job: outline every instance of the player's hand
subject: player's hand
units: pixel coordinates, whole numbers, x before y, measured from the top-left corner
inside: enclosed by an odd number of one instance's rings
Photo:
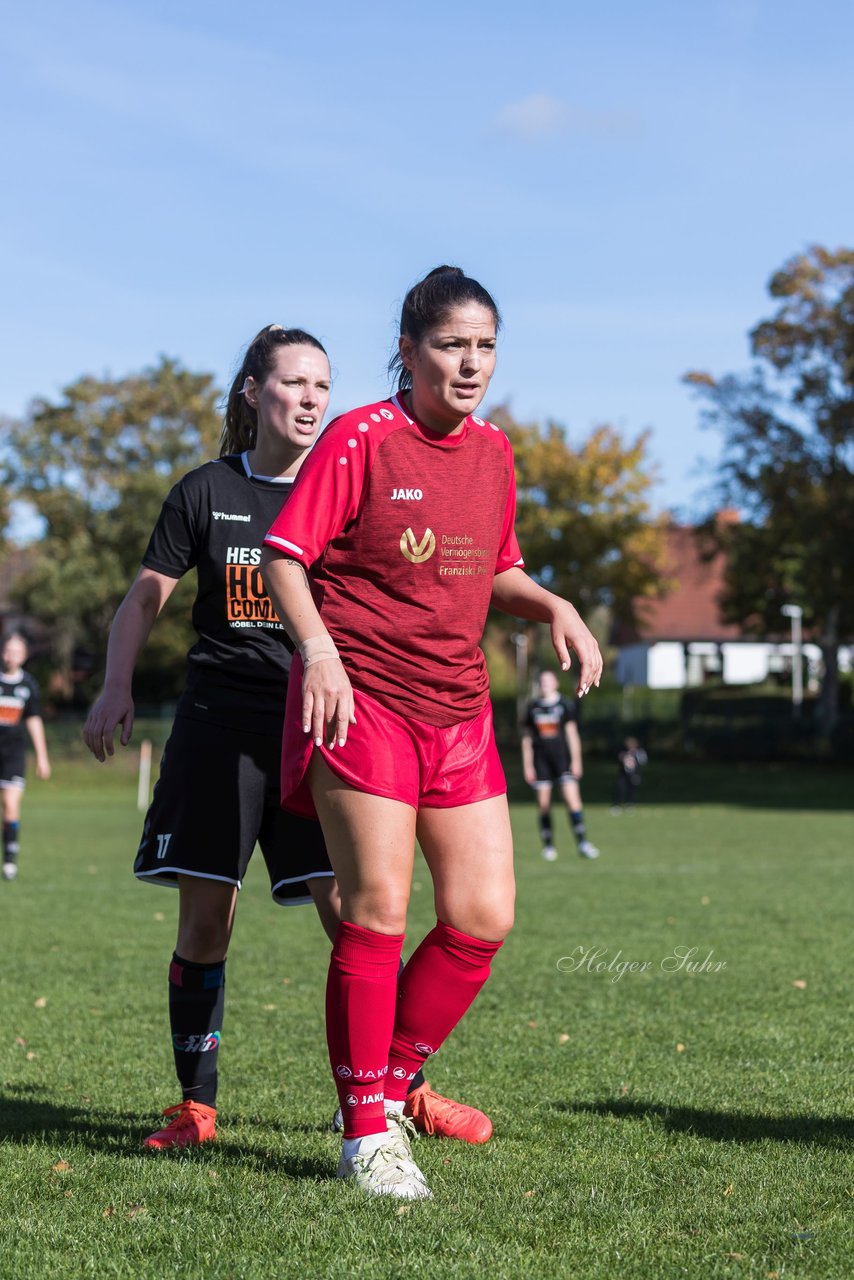
[[[523,772],[524,780],[528,786],[534,786],[536,781],[536,772],[532,766],[523,766]]]
[[[346,743],[349,725],[356,723],[354,711],[354,696],[348,677],[340,659],[331,657],[311,662],[304,670],[302,687],[303,699],[302,717],[303,731],[311,734],[316,746],[321,746],[325,740],[330,751],[336,744],[342,748]]]
[[[48,780],[51,775],[51,768],[48,760],[42,760],[36,762],[36,775],[39,780]]]
[[[571,772],[576,781],[580,782],[583,776],[583,768],[580,762],[574,763],[570,762],[570,768]]]
[[[579,666],[579,672],[576,690],[577,697],[582,697],[593,687],[599,685],[603,668],[603,660],[597,642],[573,606],[566,601],[558,600],[551,622],[551,640],[562,670],[567,671],[571,665],[571,651],[575,652]]]
[[[105,758],[114,754],[114,732],[121,725],[120,741],[122,746],[127,746],[131,736],[134,720],[134,705],[131,695],[126,692],[105,691],[94,704],[83,727],[82,736],[87,747],[100,762],[104,762]]]

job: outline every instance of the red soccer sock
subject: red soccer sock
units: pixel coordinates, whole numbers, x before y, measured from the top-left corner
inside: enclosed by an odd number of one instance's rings
[[[425,938],[407,963],[398,983],[398,1002],[385,1089],[386,1097],[391,1100],[404,1100],[413,1079],[428,1055],[435,1052],[467,1011],[489,976],[491,961],[503,943],[476,939],[438,921],[436,927]]]
[[[328,977],[326,1002],[327,1036],[330,1058],[343,1117],[345,1138],[358,1138],[385,1129],[384,1096],[383,1089],[395,1016],[398,970],[404,935],[385,935],[342,920],[339,926],[333,948]]]

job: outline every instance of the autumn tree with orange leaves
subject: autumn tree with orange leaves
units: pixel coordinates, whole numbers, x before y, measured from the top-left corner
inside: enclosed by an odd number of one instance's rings
[[[663,519],[653,517],[650,495],[656,476],[648,455],[649,431],[627,442],[613,426],[600,425],[584,440],[575,445],[564,428],[552,420],[544,426],[517,423],[505,407],[491,411],[491,419],[506,432],[513,446],[516,463],[518,503],[516,529],[528,571],[544,586],[571,600],[604,640],[614,619],[631,621],[636,600],[662,591]]]

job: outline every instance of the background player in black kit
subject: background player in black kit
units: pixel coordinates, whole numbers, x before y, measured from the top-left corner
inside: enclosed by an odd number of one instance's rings
[[[188,655],[188,672],[134,866],[135,875],[154,884],[177,885],[179,892],[178,934],[169,974],[169,1010],[175,1065],[184,1100],[164,1113],[170,1123],[145,1140],[149,1147],[192,1146],[215,1137],[217,1062],[224,1002],[224,970],[238,890],[257,839],[266,860],[274,900],[283,905],[314,900],[327,932],[337,927],[337,891],[318,824],[286,814],[279,806],[281,731],[291,645],[272,608],[256,569],[261,539],[286,498],[300,463],[319,432],[331,389],[329,362],[321,343],[302,331],[273,325],[262,330],[250,344],[227,401],[220,459],[195,469],[175,485],[165,501],[138,574],[115,617],[110,633],[104,688],[84,727],[84,741],[100,761],[113,753],[113,734],[120,725],[122,746],[129,742],[134,714],[131,685],[134,666],[156,618],[181,576],[195,567],[199,583],[192,616],[198,639]]]
[[[648,761],[647,753],[640,745],[636,737],[627,737],[617,757],[617,776],[613,804],[611,808],[612,815],[618,815],[625,809],[632,813],[636,805],[641,781],[641,771]]]
[[[587,838],[579,783],[583,772],[582,751],[574,704],[560,693],[558,678],[552,671],[543,671],[538,680],[539,696],[529,703],[522,729],[522,756],[525,781],[537,790],[538,820],[544,858],[551,862],[557,857],[551,820],[551,801],[553,784],[559,784],[580,857],[591,859],[599,857],[599,851]]]
[[[22,669],[28,655],[27,643],[19,633],[8,635],[3,645],[0,679],[0,792],[2,796],[3,826],[3,858],[2,873],[5,880],[16,879],[18,864],[21,806],[25,784],[26,738],[29,734],[36,756],[36,775],[43,780],[50,778],[50,766],[41,711],[39,688],[36,681]]]

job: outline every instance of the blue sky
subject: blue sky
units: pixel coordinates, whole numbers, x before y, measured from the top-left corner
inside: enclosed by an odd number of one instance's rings
[[[599,422],[612,422],[630,438],[649,426],[660,476],[655,503],[689,516],[703,509],[701,459],[717,455],[717,439],[699,427],[697,407],[678,379],[690,367],[722,372],[747,365],[746,331],[770,308],[765,286],[773,270],[810,243],[854,244],[854,97],[850,88],[854,9],[847,1],[708,0],[701,6],[666,0],[467,5],[439,0],[419,5],[187,0],[54,0],[26,5],[1,3],[5,57],[0,97],[7,181],[0,213],[0,267],[6,319],[0,413],[19,415],[33,395],[52,397],[81,373],[134,372],[167,353],[226,382],[242,345],[265,323],[299,324],[321,336],[333,359],[335,411],[381,396],[402,293],[440,260],[458,263],[495,293],[506,322],[489,403],[507,402],[520,420],[558,420],[578,442]]]

